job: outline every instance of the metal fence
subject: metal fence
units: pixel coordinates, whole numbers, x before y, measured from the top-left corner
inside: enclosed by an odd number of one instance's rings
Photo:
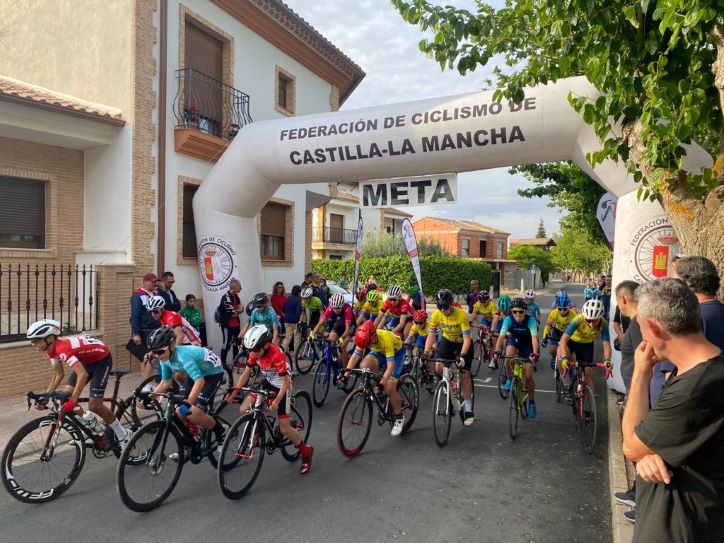
[[[355,244],[357,236],[357,229],[347,229],[328,227],[320,228],[318,227],[313,229],[313,241],[330,243],[351,244]]]
[[[516,269],[506,271],[504,275],[503,282],[505,287],[510,290],[520,290],[524,292],[529,289],[538,289],[542,287],[541,273],[539,271],[534,274],[531,270],[522,270]]]
[[[98,288],[97,273],[93,265],[51,264],[0,264],[0,344],[24,339],[29,324],[41,319],[55,319],[61,323],[63,332],[68,334],[97,329],[98,319]]]

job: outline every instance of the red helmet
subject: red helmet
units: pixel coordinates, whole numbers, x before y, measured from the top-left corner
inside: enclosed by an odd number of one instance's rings
[[[358,302],[362,303],[363,302],[365,301],[366,297],[366,290],[358,290],[356,295]]]
[[[358,348],[365,349],[377,341],[377,330],[373,321],[371,320],[367,320],[359,326],[355,334],[355,343]]]
[[[426,322],[427,318],[427,312],[423,310],[418,310],[413,312],[412,317],[414,322]]]

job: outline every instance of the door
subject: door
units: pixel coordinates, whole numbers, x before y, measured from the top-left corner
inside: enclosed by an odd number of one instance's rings
[[[333,243],[343,243],[344,237],[343,238],[344,230],[344,216],[342,215],[330,213],[330,230],[329,241]]]

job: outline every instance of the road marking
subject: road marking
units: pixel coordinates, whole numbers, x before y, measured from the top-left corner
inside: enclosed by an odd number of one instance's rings
[[[484,383],[488,383],[493,379],[490,377],[487,378],[483,380]]]

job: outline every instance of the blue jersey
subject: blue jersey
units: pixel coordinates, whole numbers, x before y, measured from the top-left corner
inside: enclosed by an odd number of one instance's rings
[[[518,349],[526,352],[532,350],[532,337],[537,336],[537,321],[533,317],[526,315],[522,323],[518,323],[513,316],[507,316],[503,322],[500,335],[504,335],[509,334],[513,341],[513,343]]]
[[[540,308],[536,302],[531,302],[528,306],[528,315],[534,317],[537,321],[541,312],[540,313]]]
[[[271,306],[267,306],[266,311],[261,312],[257,309],[253,310],[250,318],[249,325],[252,326],[259,324],[265,325],[270,333],[273,333],[273,326],[275,325],[279,328],[281,328],[279,318],[275,311]]]
[[[166,361],[160,361],[161,376],[162,380],[170,380],[172,376],[173,372],[185,372],[191,379],[195,381],[203,377],[219,374],[223,372],[221,359],[213,352],[203,347],[197,346],[185,346],[176,346],[170,359]]]

